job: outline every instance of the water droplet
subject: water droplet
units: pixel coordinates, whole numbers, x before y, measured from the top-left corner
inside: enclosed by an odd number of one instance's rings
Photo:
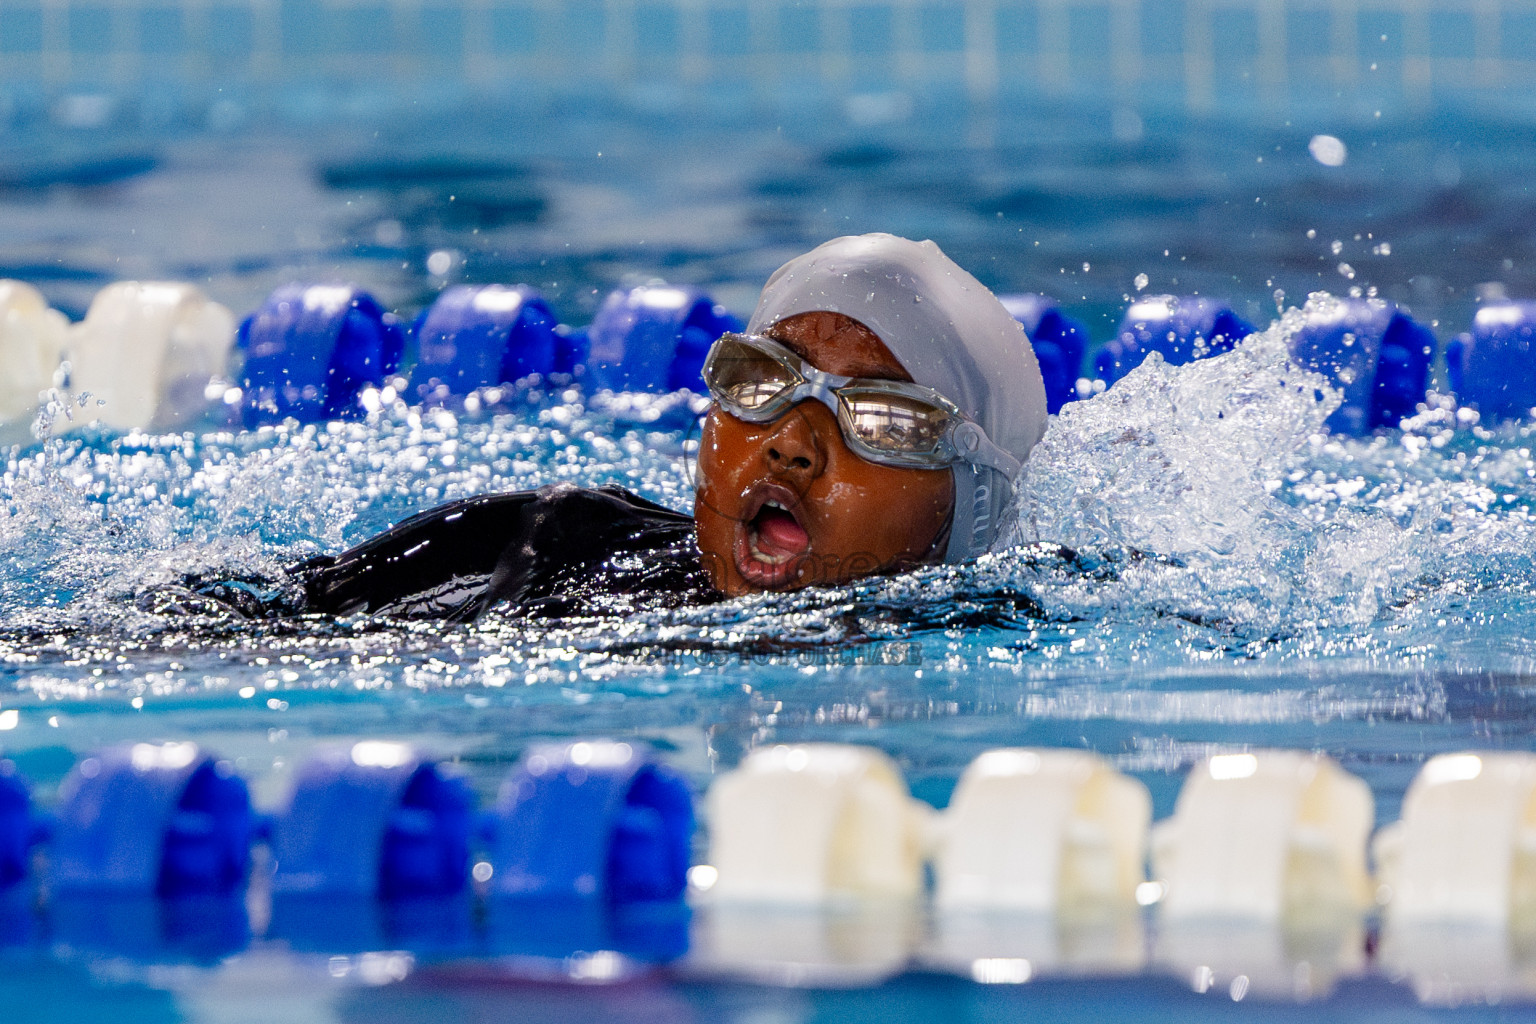
[[[1309,142],[1308,149],[1314,159],[1324,166],[1335,167],[1343,165],[1347,158],[1347,148],[1341,140],[1334,136],[1323,134],[1315,135]]]
[[[1145,273],[1138,273],[1133,280],[1135,287],[1138,292],[1146,288],[1149,282],[1149,276]]]

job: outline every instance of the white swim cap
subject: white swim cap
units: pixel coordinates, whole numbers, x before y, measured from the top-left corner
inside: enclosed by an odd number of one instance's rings
[[[1023,463],[1044,432],[1047,416],[1044,383],[1032,348],[1022,329],[987,288],[943,254],[933,241],[916,242],[884,233],[836,238],[783,265],[768,279],[746,331],[757,335],[783,319],[806,312],[831,311],[861,322],[883,341],[915,381],[941,392],[981,427],[992,441]],[[1013,497],[1013,479],[999,471],[957,460],[953,465],[955,504],[945,562],[959,562],[988,551],[1003,526]]]

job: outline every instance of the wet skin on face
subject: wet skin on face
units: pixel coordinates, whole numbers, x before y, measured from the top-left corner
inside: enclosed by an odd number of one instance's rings
[[[765,590],[791,590],[815,584],[834,584],[931,560],[948,523],[953,502],[953,478],[949,469],[920,469],[882,465],[864,459],[846,446],[835,414],[821,401],[806,399],[769,424],[750,424],[714,407],[706,419],[702,436],[695,517],[699,547],[715,588],[731,596]],[[843,376],[905,381],[913,380],[881,340],[863,324],[837,313],[812,312],[786,318],[764,332],[822,371]]]

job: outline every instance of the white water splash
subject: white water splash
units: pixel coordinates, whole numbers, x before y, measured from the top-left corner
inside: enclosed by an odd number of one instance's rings
[[[1292,538],[1297,513],[1273,497],[1286,471],[1340,400],[1322,377],[1296,367],[1288,357],[1282,323],[1245,341],[1230,353],[1182,366],[1170,366],[1156,353],[1102,395],[1067,405],[1028,461],[1020,490],[1025,529],[1036,539],[1056,541],[1075,547],[1128,547],[1171,556],[1274,557]]]
[[[1463,553],[1503,551],[1529,560],[1536,538],[1520,508],[1503,513],[1486,485],[1470,490],[1457,461],[1431,457],[1438,470],[1427,479],[1403,471],[1430,449],[1426,438],[1410,434],[1363,440],[1331,438],[1322,426],[1341,398],[1325,379],[1292,363],[1286,342],[1305,322],[1306,312],[1292,309],[1267,330],[1251,336],[1229,353],[1183,366],[1169,366],[1156,354],[1102,395],[1067,406],[1030,458],[1020,489],[1018,540],[1049,540],[1078,550],[1142,552],[1174,561],[1133,566],[1116,584],[1093,594],[1093,604],[1136,605],[1259,631],[1368,624],[1403,597],[1428,574],[1469,569]],[[1520,465],[1502,469],[1506,479],[1521,478],[1529,458],[1516,458]],[[1320,293],[1308,305],[1331,301]]]
[[[1229,657],[1421,656],[1430,649],[1523,655],[1536,605],[1525,583],[1536,555],[1536,467],[1525,427],[1495,436],[1436,406],[1407,429],[1360,440],[1330,436],[1322,425],[1339,400],[1322,379],[1291,364],[1285,342],[1304,317],[1295,310],[1230,353],[1177,368],[1154,358],[1098,397],[1068,406],[1036,449],[1023,480],[1019,539],[1056,542],[1084,554],[1079,562],[1046,552],[1004,552],[965,566],[939,566],[858,584],[587,623],[541,625],[510,620],[472,635],[530,671],[572,671],[563,659],[577,651],[587,673],[611,650],[642,661],[645,650],[768,644],[821,648],[854,640],[942,636],[949,657],[983,656],[1050,673],[1057,657],[1095,658],[1107,666]],[[283,566],[316,552],[336,551],[413,512],[467,494],[514,490],[561,480],[587,485],[617,483],[677,508],[688,506],[687,416],[571,392],[485,419],[392,405],[366,421],[229,434],[52,438],[0,464],[0,607],[18,624],[15,649],[34,652],[53,626],[89,625],[107,659],[147,630],[176,631],[176,621],[148,622],[129,596],[187,571],[275,576]],[[402,641],[408,630],[346,640],[365,652]]]

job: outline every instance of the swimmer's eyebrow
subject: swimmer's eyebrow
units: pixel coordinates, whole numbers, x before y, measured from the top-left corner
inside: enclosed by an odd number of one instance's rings
[[[859,373],[841,375],[873,380],[885,380],[910,383],[913,379],[904,369],[898,368],[894,369],[876,364],[864,364]],[[819,366],[808,354],[804,347],[796,340],[777,333],[776,325],[762,332],[762,336],[769,338],[788,348],[801,358],[815,367],[826,372],[824,367]]]

